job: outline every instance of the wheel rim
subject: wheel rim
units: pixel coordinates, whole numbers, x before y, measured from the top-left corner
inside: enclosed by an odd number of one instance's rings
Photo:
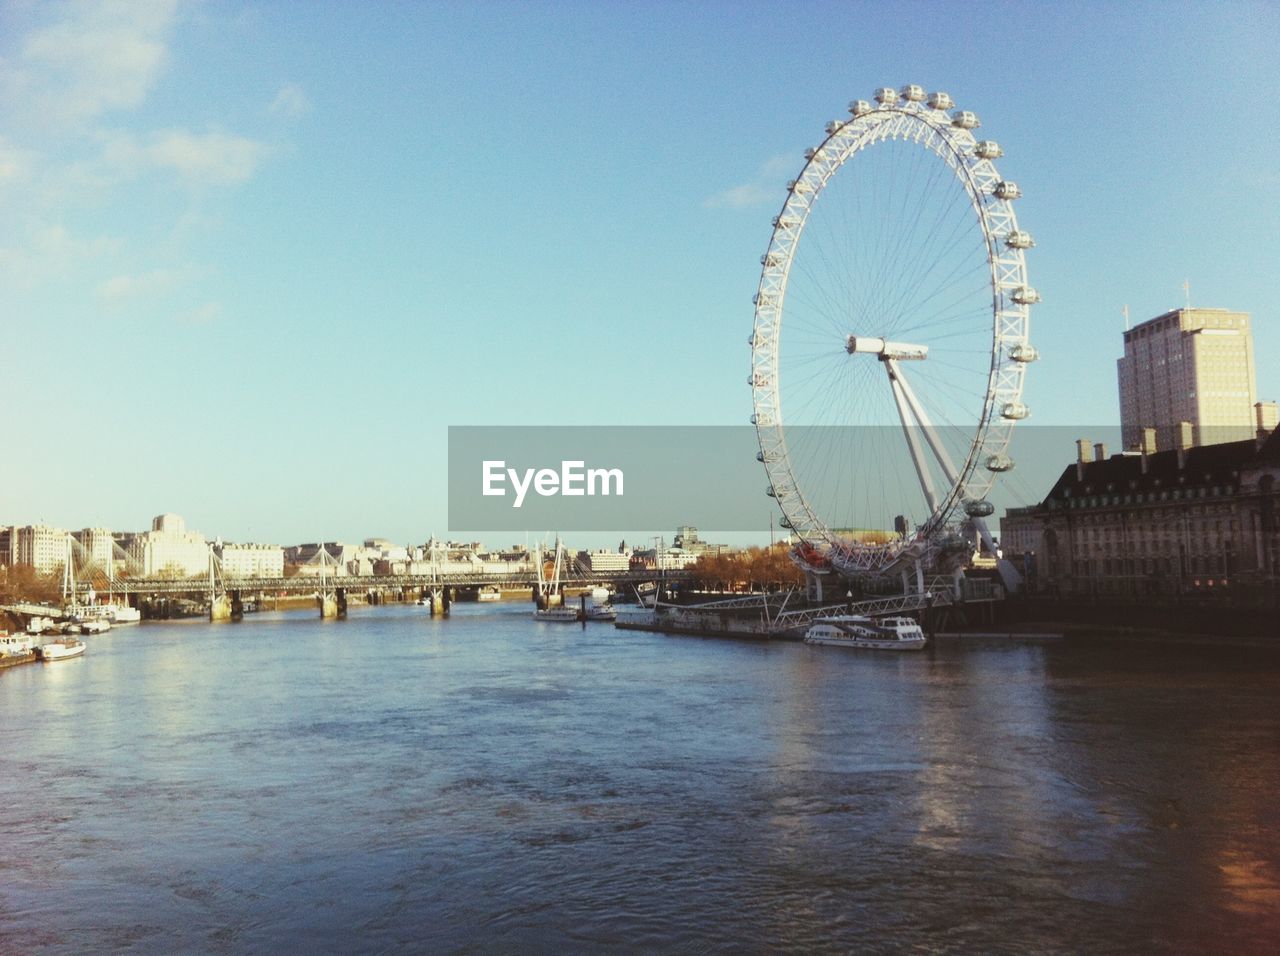
[[[1028,361],[1036,357],[1028,342],[1030,305],[1038,298],[1027,282],[1025,250],[1031,239],[1019,230],[1013,204],[1019,192],[997,170],[998,146],[973,134],[974,116],[928,106],[911,87],[901,96],[884,94],[878,108],[853,103],[851,120],[829,123],[826,140],[806,154],[806,163],[789,188],[762,262],[751,342],[754,419],[769,485],[787,524],[804,543],[850,573],[883,573],[939,536],[958,513],[981,511],[996,475],[1011,466],[1006,452],[1013,426],[1026,413],[1020,399]],[[892,527],[885,514],[899,507],[912,520],[913,533],[887,541],[867,540],[857,529]],[[892,347],[894,340],[923,347],[929,352],[921,362]],[[904,479],[904,459],[912,464],[916,491]],[[914,393],[904,418],[902,389]],[[891,340],[887,348],[869,348],[880,338]]]

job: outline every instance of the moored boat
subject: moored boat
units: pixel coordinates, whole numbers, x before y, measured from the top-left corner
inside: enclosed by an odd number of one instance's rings
[[[34,645],[33,639],[30,635],[18,634],[11,634],[6,630],[0,630],[0,658],[7,657],[24,657],[32,652]]]
[[[915,620],[905,617],[890,617],[878,619],[854,615],[841,615],[816,620],[807,631],[804,639],[806,643],[883,650],[919,650],[924,648],[926,639],[922,629]]]
[[[578,608],[560,606],[536,609],[534,613],[534,619],[538,621],[566,623],[574,623],[580,620]]]
[[[91,621],[104,621],[111,625],[117,625],[140,622],[141,616],[139,609],[128,606],[109,603],[107,604],[88,604],[68,606],[65,610],[66,614],[74,620],[82,624]]]
[[[44,643],[39,648],[41,658],[46,661],[60,660],[80,656],[85,652],[85,643],[76,638],[68,636]]]

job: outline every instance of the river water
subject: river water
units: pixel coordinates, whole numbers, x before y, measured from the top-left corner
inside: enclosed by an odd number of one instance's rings
[[[347,621],[323,622],[305,613],[249,615],[242,624],[150,623],[91,638],[84,658],[0,671],[0,952],[236,952],[845,951],[1011,952],[1272,951],[1280,926],[1280,652],[1102,641],[941,642],[922,653],[899,654],[659,635],[531,621],[528,604],[455,605],[451,619],[431,619],[418,607],[358,608]]]

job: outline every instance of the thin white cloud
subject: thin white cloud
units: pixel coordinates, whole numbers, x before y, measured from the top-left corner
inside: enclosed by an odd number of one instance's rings
[[[96,293],[98,300],[107,308],[119,308],[134,301],[153,298],[165,295],[181,282],[183,277],[182,273],[169,270],[155,270],[144,274],[121,274],[112,277],[99,284]]]
[[[122,175],[132,177],[150,170],[165,170],[175,173],[191,185],[231,185],[247,181],[270,150],[265,144],[243,137],[220,132],[194,133],[178,128],[153,133],[141,140],[129,134],[116,134],[110,138],[103,150],[105,164]]]
[[[170,130],[153,135],[147,150],[148,157],[156,167],[171,169],[190,181],[220,184],[230,184],[242,182],[250,178],[268,150],[264,144],[243,137],[220,133],[193,134],[182,130]]]
[[[0,100],[9,100],[11,107],[42,125],[74,125],[112,110],[139,106],[163,70],[168,60],[167,41],[177,5],[175,0],[117,0],[105,2],[76,4],[59,9],[65,14],[59,22],[31,32],[12,63],[7,63],[0,89]]]
[[[191,0],[68,0],[59,3],[19,2],[2,17],[12,33],[0,47],[0,117],[0,277],[12,285],[33,288],[47,281],[65,281],[89,292],[99,308],[117,308],[139,300],[164,298],[200,271],[198,264],[177,272],[158,267],[173,260],[173,249],[220,215],[221,205],[207,192],[236,186],[250,180],[273,150],[264,142],[219,128],[215,120],[200,130],[157,127],[147,110],[149,97],[165,79],[173,58],[182,50],[172,42]],[[303,89],[292,83],[278,90],[273,108],[282,113],[307,109]],[[211,303],[187,314],[183,321],[208,322],[217,317],[218,305]],[[166,214],[174,216],[169,230],[155,218]],[[173,182],[188,187],[189,195],[175,194]],[[104,221],[119,234],[101,235]],[[155,215],[135,216],[136,208],[147,208]]]
[[[288,83],[280,88],[272,102],[268,107],[268,112],[272,115],[288,118],[296,118],[310,111],[311,104],[301,86],[295,83]]]
[[[703,204],[705,208],[745,208],[767,204],[781,204],[785,182],[799,169],[801,164],[789,156],[776,156],[763,163],[753,178],[747,182],[734,186],[708,197]]]
[[[187,325],[205,325],[217,321],[221,316],[223,308],[220,302],[212,301],[180,314],[178,318],[179,323]]]
[[[29,150],[22,149],[11,144],[3,138],[0,138],[0,190],[30,178],[37,159],[36,154]]]
[[[120,240],[111,236],[79,237],[59,223],[34,222],[29,224],[18,234],[21,241],[18,245],[0,246],[0,272],[17,285],[28,286],[47,279],[72,274],[84,264],[113,254],[121,247]]]

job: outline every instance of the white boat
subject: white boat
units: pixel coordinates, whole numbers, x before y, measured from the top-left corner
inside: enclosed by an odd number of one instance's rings
[[[617,612],[611,605],[605,604],[596,604],[588,608],[587,615],[588,620],[599,621],[615,621],[617,618]]]
[[[579,621],[579,609],[571,607],[558,606],[541,609],[536,609],[534,613],[534,619],[538,621],[568,623],[575,623]]]
[[[139,623],[141,620],[141,613],[139,609],[127,605],[115,604],[104,605],[111,609],[110,620],[113,626],[118,626],[124,624]]]
[[[501,600],[501,592],[497,587],[491,588],[480,588],[477,595],[477,600],[481,602],[495,602]]]
[[[33,637],[20,634],[10,634],[6,631],[0,631],[0,657],[21,657],[30,653],[34,647]]]
[[[109,604],[89,604],[68,606],[64,612],[74,620],[82,624],[91,621],[104,621],[111,625],[117,625],[140,622],[141,616],[138,609],[125,605]]]
[[[105,632],[111,629],[112,625],[110,621],[104,618],[82,620],[79,624],[82,632],[86,634],[97,634]]]
[[[40,648],[41,658],[46,661],[66,659],[82,655],[85,650],[85,643],[73,637],[64,637],[57,640],[46,642]]]
[[[924,649],[926,638],[920,625],[914,619],[903,617],[890,617],[877,619],[854,615],[841,615],[817,620],[811,626],[804,637],[805,643],[874,649],[903,651]]]

